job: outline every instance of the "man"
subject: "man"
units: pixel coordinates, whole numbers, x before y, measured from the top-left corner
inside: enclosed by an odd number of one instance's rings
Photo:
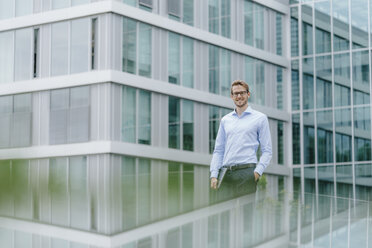
[[[248,104],[250,94],[248,85],[243,80],[237,80],[232,83],[231,90],[231,97],[236,107],[234,111],[224,116],[221,121],[216,139],[215,146],[210,168],[211,176],[211,189],[217,189],[219,172],[222,167],[228,168],[219,190],[229,187],[231,198],[231,192],[235,196],[247,193],[251,193],[255,192],[257,182],[270,162],[272,154],[271,138],[267,116],[262,113],[252,109]],[[256,153],[260,144],[262,154],[258,162]]]

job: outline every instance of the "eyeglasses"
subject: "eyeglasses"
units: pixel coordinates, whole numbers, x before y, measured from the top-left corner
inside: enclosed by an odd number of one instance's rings
[[[242,91],[240,92],[234,92],[232,93],[233,97],[238,97],[238,95],[245,96],[247,93],[247,91]]]

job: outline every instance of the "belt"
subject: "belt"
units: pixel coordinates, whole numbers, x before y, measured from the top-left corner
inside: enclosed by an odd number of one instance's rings
[[[233,165],[229,166],[223,166],[224,168],[228,168],[227,169],[232,171],[237,170],[249,168],[253,168],[257,166],[256,165],[255,163],[250,163],[246,164]]]

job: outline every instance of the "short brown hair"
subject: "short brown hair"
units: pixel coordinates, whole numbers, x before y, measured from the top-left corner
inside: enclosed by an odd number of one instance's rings
[[[249,90],[249,87],[247,83],[242,80],[238,79],[238,80],[233,81],[231,87],[231,96],[233,93],[233,86],[235,86],[239,85],[244,87],[247,91],[248,94]]]

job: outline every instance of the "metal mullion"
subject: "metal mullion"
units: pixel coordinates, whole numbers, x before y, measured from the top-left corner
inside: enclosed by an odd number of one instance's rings
[[[29,45],[30,51],[31,51],[31,55],[29,59],[29,61],[30,63],[28,76],[30,80],[33,79],[33,68],[34,52],[34,32],[35,28],[33,27],[30,28],[31,32],[31,41]]]
[[[135,126],[135,139],[134,143],[137,144],[138,144],[139,130],[139,111],[140,113],[139,106],[139,89],[136,89],[136,97],[135,102],[136,100],[135,113],[135,121],[136,119]]]
[[[120,115],[119,122],[120,132],[119,136],[120,138],[119,142],[122,142],[124,140],[123,131],[122,133],[123,125],[123,101],[125,100],[124,97],[123,91],[127,90],[125,89],[127,88],[123,85],[120,86],[119,100],[120,98],[119,111],[119,117]],[[114,87],[114,85],[111,86]]]
[[[14,195],[13,179],[13,161],[15,160],[11,160],[9,161],[10,173],[10,185],[12,189],[13,197]],[[13,209],[12,207],[13,212],[13,216],[15,216],[15,201],[14,196],[12,200],[11,200],[13,204]]]
[[[180,49],[179,50],[179,56],[180,54],[179,59],[180,57],[179,66],[179,82],[180,84],[178,85],[182,86],[183,84],[183,37],[185,36],[179,35],[180,36],[179,45]]]
[[[68,62],[67,75],[70,75],[71,73],[71,45],[72,41],[71,43],[72,35],[72,21],[68,21],[68,42],[67,40],[68,45],[66,46],[68,46],[67,51]]]
[[[303,124],[303,103],[302,98],[303,88],[302,61],[303,63],[302,52],[302,6],[300,3],[298,10],[298,22],[299,20],[298,29],[299,51],[299,94],[300,102],[299,100],[300,110],[300,154],[301,176],[301,199],[303,203],[304,201],[304,150],[303,143],[304,139],[303,134],[304,129]]]
[[[317,171],[318,159],[318,142],[317,123],[317,98],[315,93],[317,92],[317,84],[316,86],[317,80],[316,61],[319,56],[317,56],[315,43],[316,43],[315,35],[316,35],[315,31],[316,27],[315,18],[315,4],[316,3],[312,4],[312,33],[313,59],[313,89],[314,105],[313,104],[314,113],[314,157],[315,155],[314,162],[315,186],[316,207],[318,208],[318,175]],[[312,238],[312,243],[313,241],[313,236]]]
[[[335,113],[335,91],[334,86],[335,88],[334,57],[334,47],[333,20],[333,1],[330,1],[330,12],[331,16],[330,20],[331,28],[331,67],[332,93],[332,132],[333,138],[332,136],[333,145],[332,143],[333,159],[333,164],[332,162],[333,170],[333,182],[334,196],[336,192],[336,139],[336,134]],[[331,211],[330,215],[332,215],[332,211]],[[332,227],[332,222],[331,224],[331,229]],[[332,205],[331,204],[331,208],[332,210]],[[330,246],[332,243],[331,241]]]
[[[69,175],[70,169],[70,158],[72,157],[67,157],[66,160],[66,187],[68,210],[68,225],[71,226],[71,200],[70,179]]]
[[[218,35],[222,36],[222,26],[221,28],[222,17],[221,2],[223,0],[217,0],[218,2],[218,18],[217,16],[218,24]]]
[[[88,46],[88,71],[92,71],[92,63],[93,65],[92,56],[92,43],[93,39],[92,34],[93,34],[92,30],[93,26],[93,19],[94,21],[95,17],[90,17],[92,18],[88,18],[89,22],[88,29],[89,27],[88,34],[88,42],[87,40]]]
[[[330,197],[331,201],[330,199],[330,218],[329,216],[330,220],[329,218],[330,222],[329,233],[332,234],[333,232],[332,233],[333,227],[333,210],[332,212],[333,206],[333,201],[331,200],[335,199],[334,197]],[[330,234],[329,243],[329,247],[332,247],[332,237]]]
[[[180,14],[179,12],[180,18],[180,22],[183,23],[184,23],[184,8],[183,1],[185,0],[180,0]]]
[[[180,129],[179,128],[180,132],[179,131],[180,139],[180,150],[183,150],[183,99],[179,98],[180,105],[179,103],[180,109],[179,108],[180,112],[179,110],[180,115],[179,119]]]
[[[15,69],[16,63],[15,65],[16,51],[16,30],[11,31],[12,33],[12,38],[13,44],[12,49],[13,49],[12,53],[13,65],[12,80],[9,82],[15,82]]]
[[[371,115],[372,117],[371,98],[372,86],[371,84],[372,80],[371,71],[372,67],[371,66],[371,57],[372,59],[371,51],[372,50],[368,49],[369,59],[368,61],[369,67],[368,66],[369,72],[369,76],[370,96],[370,102],[368,105],[370,112],[369,111],[370,115],[370,130],[371,128]],[[371,45],[371,31],[372,29],[371,24],[371,20],[370,13],[371,15],[370,1],[368,1],[368,35],[368,46],[370,49]],[[368,220],[367,222],[367,248],[368,246]],[[356,182],[355,175],[355,171],[354,173],[354,174],[355,184]],[[372,152],[370,147],[370,151],[372,155]],[[369,207],[368,209],[368,215],[369,213]],[[370,139],[372,139],[372,138],[370,135]],[[371,131],[370,134],[371,135]],[[354,187],[356,188],[356,186]],[[356,189],[354,190],[356,191]]]
[[[348,216],[347,233],[347,246],[348,248],[352,247],[349,245],[351,245],[350,241],[351,235],[351,200],[349,197],[348,202]]]
[[[180,198],[179,200],[181,213],[182,212],[184,211],[183,206],[183,163],[181,163],[179,164],[180,168],[179,172],[180,180]]]
[[[367,206],[367,222],[366,237],[366,247],[369,247],[369,227],[370,227],[369,223],[371,222],[370,217],[370,200],[372,199],[368,199]]]
[[[349,0],[348,3],[349,7],[349,11],[348,14],[350,23],[349,24],[349,38],[350,40],[349,45],[350,57],[349,55],[350,67],[350,88],[351,92],[350,97],[351,103],[350,101],[351,113],[351,159],[350,161],[352,165],[352,181],[353,197],[355,200],[355,177],[354,168],[355,170],[354,161],[354,132],[354,99],[353,95],[354,91],[353,87],[354,83],[353,74],[353,61],[352,38],[352,28],[351,21],[352,23],[351,14],[351,1],[353,0]]]
[[[89,216],[87,224],[90,229],[92,225],[92,209],[91,202],[92,204],[90,191],[89,187],[90,181],[90,158],[92,157],[87,155],[86,158],[86,167],[87,183],[86,181],[87,196],[88,214]],[[121,210],[120,213],[122,213]],[[120,218],[121,220],[123,219],[121,218]]]
[[[31,161],[29,158],[28,163],[28,187],[30,195],[30,206],[31,204],[30,213],[31,211],[30,215],[33,216],[33,209],[34,211],[33,204],[32,190],[31,177],[32,179],[31,172]]]
[[[139,21],[135,21],[136,23],[136,49],[135,47],[136,51],[136,63],[135,61],[136,67],[136,71],[135,75],[139,75],[139,57],[140,59],[139,52],[140,35],[140,30],[139,26],[140,22]]]
[[[13,17],[12,15],[13,18],[17,17],[16,13],[17,14],[16,8],[17,6],[16,5],[16,1],[18,0],[14,0],[13,3]]]
[[[139,169],[139,163],[138,158],[135,158],[135,189],[136,197],[135,195],[136,206],[135,204],[136,210],[136,225],[140,224],[139,223],[139,191],[139,175],[138,177]]]

